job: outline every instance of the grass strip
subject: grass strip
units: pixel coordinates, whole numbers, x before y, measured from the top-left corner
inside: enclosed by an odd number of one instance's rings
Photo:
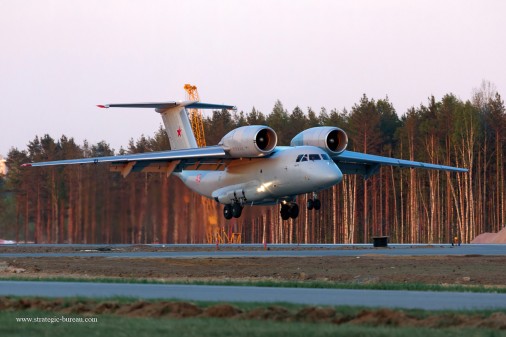
[[[506,288],[476,285],[460,285],[456,284],[446,285],[442,285],[418,283],[392,283],[382,282],[365,284],[361,283],[341,283],[326,281],[316,281],[312,280],[306,281],[272,280],[196,280],[192,279],[184,280],[167,280],[140,278],[123,278],[101,277],[96,278],[62,277],[25,277],[14,276],[2,278],[0,280],[19,281],[41,281],[64,282],[82,282],[105,283],[152,284],[171,284],[194,285],[242,286],[269,287],[304,288],[352,289],[363,290],[399,290],[422,291],[468,292],[481,293],[506,293]]]
[[[28,314],[24,312],[9,312],[0,314],[0,336],[18,336],[22,332],[23,336],[74,336],[78,337],[101,336],[134,336],[138,337],[175,336],[189,337],[198,336],[214,337],[221,336],[257,336],[261,337],[282,336],[302,337],[311,336],[319,337],[334,336],[387,336],[392,337],[403,336],[420,337],[429,335],[433,337],[445,336],[500,336],[504,334],[496,330],[469,328],[455,328],[437,329],[418,327],[387,327],[348,325],[336,325],[325,323],[315,324],[311,323],[263,321],[259,324],[257,320],[237,320],[209,318],[166,319],[144,318],[132,318],[115,316],[99,315],[97,323],[21,323],[16,321],[16,317],[52,317],[53,313],[38,311],[33,311]]]
[[[195,316],[184,318],[178,318],[167,316],[159,305],[167,302],[157,300],[139,301],[128,298],[118,298],[114,301],[99,301],[91,299],[65,299],[59,310],[47,310],[52,300],[45,304],[41,298],[24,298],[20,300],[23,308],[30,302],[36,306],[25,310],[12,308],[0,311],[0,336],[17,336],[22,331],[23,336],[48,336],[61,335],[84,336],[168,336],[277,336],[281,335],[300,336],[429,336],[505,336],[504,323],[497,322],[490,324],[491,315],[497,315],[499,311],[455,311],[435,312],[419,310],[370,310],[352,307],[335,307],[335,317],[347,317],[344,323],[330,322],[324,318],[313,322],[309,316],[299,316],[303,312],[310,313],[307,306],[295,305],[279,307],[276,312],[290,312],[286,316],[292,319],[271,315],[269,319],[258,316],[237,318],[223,318]],[[53,323],[20,321],[19,317],[28,318],[61,318],[91,317],[96,318],[95,322],[72,323],[67,320]],[[99,308],[105,304],[115,303],[121,303],[121,308],[131,308],[121,314],[98,314],[91,308]],[[273,304],[244,304],[238,303],[233,306],[241,310],[253,312],[261,307],[272,308]],[[196,302],[197,307],[211,309],[215,309],[221,305],[211,302]],[[363,320],[369,314],[376,318]],[[474,319],[475,323],[469,324],[464,323]],[[419,319],[413,324],[414,317]],[[157,313],[165,316],[157,317]],[[297,317],[302,320],[293,320]],[[147,302],[155,304],[150,306]],[[158,310],[152,310],[158,306]],[[36,309],[42,307],[47,309]]]

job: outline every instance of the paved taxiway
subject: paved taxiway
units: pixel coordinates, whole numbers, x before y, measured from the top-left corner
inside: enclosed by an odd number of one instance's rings
[[[443,245],[390,245],[386,248],[374,248],[370,245],[268,245],[271,250],[263,250],[261,245],[221,245],[222,249],[215,250],[215,245],[146,245],[152,248],[159,248],[159,251],[129,251],[125,249],[132,245],[45,245],[39,247],[63,247],[72,249],[72,252],[45,252],[41,253],[25,252],[11,252],[0,253],[0,257],[18,258],[25,257],[100,257],[123,258],[230,258],[253,257],[303,257],[336,256],[358,256],[377,255],[400,256],[473,255],[506,255],[506,245],[489,245],[463,245],[459,246]],[[19,245],[20,251],[24,247],[37,247],[36,245]],[[193,251],[187,249],[192,247],[199,250]]]
[[[89,297],[108,298],[118,296],[146,299],[172,299],[196,301],[245,302],[281,302],[314,305],[327,305],[336,306],[340,305],[434,310],[491,309],[506,309],[506,294],[482,293],[432,292],[409,291],[366,290],[321,289],[295,288],[282,288],[223,286],[176,285],[148,284],[124,284],[73,282],[8,281],[0,281],[0,296],[83,297]]]

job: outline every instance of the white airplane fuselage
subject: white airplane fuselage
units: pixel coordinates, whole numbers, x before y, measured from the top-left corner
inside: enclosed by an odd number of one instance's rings
[[[299,146],[295,147],[277,147],[270,156],[261,158],[245,158],[233,161],[222,171],[186,170],[176,174],[191,190],[224,204],[230,204],[236,202],[243,204],[273,204],[283,200],[292,201],[296,195],[323,190],[341,182],[343,175],[339,168],[328,156],[324,150],[313,146]]]

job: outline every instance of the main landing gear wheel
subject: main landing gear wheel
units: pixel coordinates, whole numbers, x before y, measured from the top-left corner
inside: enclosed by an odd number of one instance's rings
[[[282,204],[280,212],[282,220],[287,220],[290,218],[294,219],[298,217],[299,213],[299,206],[295,203],[291,203],[293,204]]]
[[[224,206],[224,216],[226,220],[232,219],[233,215],[233,212],[232,205],[228,204]]]
[[[282,220],[288,220],[290,218],[289,213],[289,209],[290,209],[289,205],[285,204],[282,204],[280,212]]]
[[[224,206],[224,215],[225,219],[229,220],[233,218],[238,218],[240,217],[242,213],[243,207],[240,203],[234,203],[232,204],[228,204]]]
[[[314,209],[316,210],[320,210],[321,206],[321,201],[319,199],[315,199],[314,202]]]
[[[239,218],[241,216],[243,207],[238,203],[234,203],[232,207],[232,214],[234,218]]]
[[[299,214],[299,206],[295,203],[293,203],[289,209],[289,216],[293,219],[297,218]]]

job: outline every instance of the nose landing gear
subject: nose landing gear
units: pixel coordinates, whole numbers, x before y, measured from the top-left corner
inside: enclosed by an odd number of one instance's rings
[[[318,211],[321,207],[321,201],[317,198],[317,194],[315,193],[313,193],[313,198],[307,200],[307,209],[310,210],[314,209]]]

